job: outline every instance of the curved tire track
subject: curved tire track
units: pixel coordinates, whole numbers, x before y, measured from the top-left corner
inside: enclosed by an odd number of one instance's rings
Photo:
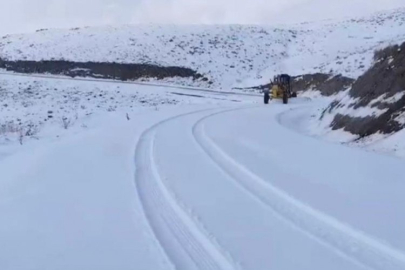
[[[383,244],[361,232],[354,229],[329,216],[324,214],[297,200],[268,182],[264,180],[236,161],[226,153],[211,139],[206,135],[204,127],[204,121],[224,112],[219,112],[206,116],[196,123],[193,128],[193,134],[196,141],[205,152],[218,166],[222,170],[234,180],[236,184],[243,188],[248,195],[252,196],[270,208],[276,215],[304,233],[308,236],[322,244],[331,248],[341,255],[355,263],[367,269],[382,270],[405,270],[405,256],[402,252]]]
[[[236,268],[215,246],[210,240],[198,227],[183,209],[179,206],[162,181],[155,163],[153,155],[155,135],[161,125],[168,122],[191,114],[195,114],[207,110],[203,110],[177,116],[163,121],[155,125],[143,133],[136,148],[135,160],[136,164],[136,171],[135,180],[138,194],[148,221],[156,237],[164,251],[174,265],[176,269],[221,269],[228,270]]]

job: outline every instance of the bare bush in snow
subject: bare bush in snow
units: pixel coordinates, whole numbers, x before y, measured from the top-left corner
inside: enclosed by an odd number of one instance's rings
[[[31,137],[36,135],[39,131],[39,126],[34,124],[35,123],[29,123],[26,128],[25,135],[26,136]]]
[[[18,136],[19,140],[20,145],[23,145],[24,135],[24,131],[22,128],[19,133],[19,138]]]
[[[72,124],[72,123],[71,119],[67,118],[68,117],[63,117],[62,120],[63,128],[67,130]]]
[[[19,133],[19,132],[21,128],[19,124],[17,124],[13,121],[10,121],[0,125],[0,135],[11,134]]]

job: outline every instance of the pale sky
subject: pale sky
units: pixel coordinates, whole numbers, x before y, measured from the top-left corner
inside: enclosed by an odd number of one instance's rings
[[[295,22],[348,16],[365,15],[375,11],[400,7],[405,7],[405,0],[0,0],[0,35],[11,33],[27,32],[42,28],[63,28],[112,24],[147,23],[160,23],[187,24],[192,23],[219,24],[226,23],[259,24],[291,23]]]

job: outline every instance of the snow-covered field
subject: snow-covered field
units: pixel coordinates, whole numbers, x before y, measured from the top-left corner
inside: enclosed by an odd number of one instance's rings
[[[13,35],[6,36],[0,39],[0,58],[11,60],[57,60],[135,63],[147,63],[168,66],[182,66],[191,68],[205,75],[214,82],[212,88],[223,88],[251,86],[268,82],[272,76],[281,72],[296,75],[315,72],[338,74],[356,78],[370,67],[374,51],[390,44],[396,44],[405,41],[405,9],[383,12],[367,17],[341,21],[327,21],[275,28],[268,26],[254,26],[232,25],[210,26],[193,25],[189,26],[162,25],[135,25],[88,28],[77,28],[69,30],[44,30],[33,34]]]
[[[147,86],[119,83],[57,79],[34,78],[4,75],[0,75],[0,159],[22,148],[20,145],[40,144],[44,141],[54,141],[61,137],[78,133],[97,127],[103,123],[112,115],[130,121],[135,121],[139,113],[162,110],[167,107],[196,105],[201,104],[213,104],[234,103],[242,101],[257,99],[253,96],[236,96],[212,92],[153,86]]]

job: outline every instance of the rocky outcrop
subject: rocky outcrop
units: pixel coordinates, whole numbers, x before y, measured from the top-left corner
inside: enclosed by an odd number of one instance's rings
[[[336,114],[333,121],[330,125],[334,130],[338,129],[342,129],[357,135],[361,138],[380,132],[386,134],[396,132],[404,128],[405,124],[402,118],[405,114],[405,44],[392,46],[376,52],[374,58],[375,62],[373,67],[371,68],[354,83],[351,89],[348,93],[350,99],[340,100],[334,101],[325,111],[333,112],[339,110],[339,107],[345,106],[356,111],[365,110],[377,110],[381,112],[380,114],[363,117],[354,117],[348,113],[340,112]],[[346,103],[350,100],[350,104]]]
[[[308,74],[300,76],[293,77],[292,89],[296,92],[310,90],[318,90],[322,95],[326,96],[330,96],[347,89],[353,84],[355,80],[341,75],[333,76],[327,74],[319,73],[314,74]]]
[[[124,80],[136,80],[144,78],[154,78],[161,79],[177,77],[185,78],[189,78],[196,80],[209,81],[206,77],[189,68],[171,66],[167,67],[147,64],[135,64],[113,63],[82,62],[60,61],[9,61],[0,59],[0,68],[20,73],[28,73],[62,75],[73,77],[89,77],[107,79]]]

